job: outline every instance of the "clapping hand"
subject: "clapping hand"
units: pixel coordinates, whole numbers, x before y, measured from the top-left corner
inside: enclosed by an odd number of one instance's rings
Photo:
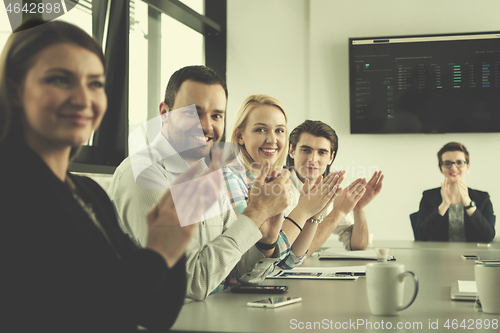
[[[182,256],[188,243],[196,230],[197,224],[200,220],[205,212],[213,205],[218,198],[221,185],[223,180],[220,170],[213,172],[209,171],[198,178],[194,179],[200,169],[200,165],[196,164],[178,178],[160,200],[147,217],[149,227],[146,247],[162,254],[169,268],[173,267]],[[181,226],[178,213],[183,214],[182,219],[184,226]]]
[[[262,242],[273,243],[277,238],[283,222],[282,213],[290,203],[290,188],[291,184],[289,171],[285,169],[280,173],[274,170],[269,176],[267,173],[269,169],[269,162],[262,163],[259,176],[255,178],[252,188],[249,193],[248,205],[243,214],[247,215],[259,228],[263,235]]]
[[[282,227],[284,219],[284,215],[283,211],[274,216],[269,218],[261,225],[260,230],[263,236],[259,242],[270,244],[274,243],[278,237]]]
[[[369,182],[365,185],[366,190],[364,194],[357,203],[355,207],[357,209],[362,209],[372,201],[381,191],[382,187],[382,183],[384,176],[381,171],[376,171],[373,175]]]
[[[356,205],[366,192],[366,180],[361,178],[356,180],[352,183],[344,190],[340,189],[341,193],[335,198],[334,203],[334,209],[332,213],[337,210],[341,212],[345,215],[351,211]]]
[[[467,186],[464,181],[460,180],[457,180],[457,185],[460,196],[461,202],[464,207],[466,207],[470,205],[472,200],[470,199],[468,190]]]
[[[312,217],[322,211],[326,207],[331,204],[335,197],[339,193],[338,188],[343,179],[343,172],[336,172],[328,174],[324,179],[321,175],[311,187],[307,178],[304,180],[304,184],[300,196],[297,208],[306,212],[308,217]]]
[[[451,188],[450,188],[452,183],[456,181],[455,180],[451,178],[446,178],[446,176],[444,181],[441,185],[441,189],[442,205],[443,203],[446,209],[447,209],[451,203],[452,199]]]

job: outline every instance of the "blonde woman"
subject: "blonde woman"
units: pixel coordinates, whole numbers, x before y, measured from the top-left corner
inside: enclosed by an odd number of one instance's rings
[[[270,165],[269,174],[271,178],[278,177],[287,157],[288,147],[287,114],[284,107],[277,99],[267,95],[250,95],[241,105],[236,115],[231,133],[231,143],[238,147],[241,152],[240,164],[227,166],[224,172],[231,201],[237,215],[242,213],[247,203],[249,192],[255,179],[259,176],[260,169],[263,164]],[[333,201],[340,180],[337,174],[331,174],[323,180],[321,176],[315,184],[305,183],[298,205],[289,215],[284,218],[282,213],[266,221],[261,228],[263,238],[257,243],[257,247],[276,250],[275,255],[277,262],[281,268],[291,268],[301,263],[305,257],[310,244],[314,236],[319,221],[310,219]]]

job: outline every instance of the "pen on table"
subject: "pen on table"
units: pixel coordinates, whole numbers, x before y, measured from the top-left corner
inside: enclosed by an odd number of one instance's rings
[[[365,276],[365,272],[337,272],[336,271],[335,276]]]

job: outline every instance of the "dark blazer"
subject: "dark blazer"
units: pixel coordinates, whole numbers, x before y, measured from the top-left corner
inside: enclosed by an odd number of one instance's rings
[[[448,236],[449,225],[448,212],[443,216],[439,215],[438,208],[442,201],[441,193],[440,192],[441,188],[436,188],[430,190],[424,191],[419,207],[417,230],[422,240],[427,241],[448,241]],[[488,193],[468,188],[470,198],[476,203],[477,208],[473,215],[469,217],[464,207],[464,221],[466,241],[471,242],[491,242],[495,236],[495,222],[492,205]]]
[[[104,190],[88,177],[71,176],[82,198],[91,203],[98,220],[106,231],[111,242],[111,246],[73,196],[69,188],[57,178],[39,157],[28,146],[10,147],[0,144],[0,238],[0,266],[0,305],[2,312],[0,325],[5,331],[54,332],[135,332],[138,325],[154,329],[166,330],[172,326],[183,304],[186,288],[185,263],[183,259],[170,270],[159,253],[145,249],[138,249],[119,227],[113,206]]]

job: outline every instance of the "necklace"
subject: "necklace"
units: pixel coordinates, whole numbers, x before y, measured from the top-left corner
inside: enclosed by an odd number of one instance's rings
[[[102,234],[118,258],[120,259],[120,256],[114,247],[108,235],[102,225],[97,218],[97,217],[91,204],[85,202],[77,192],[76,186],[72,181],[68,175],[65,181],[65,183],[70,189],[72,193],[73,197],[98,229]]]

